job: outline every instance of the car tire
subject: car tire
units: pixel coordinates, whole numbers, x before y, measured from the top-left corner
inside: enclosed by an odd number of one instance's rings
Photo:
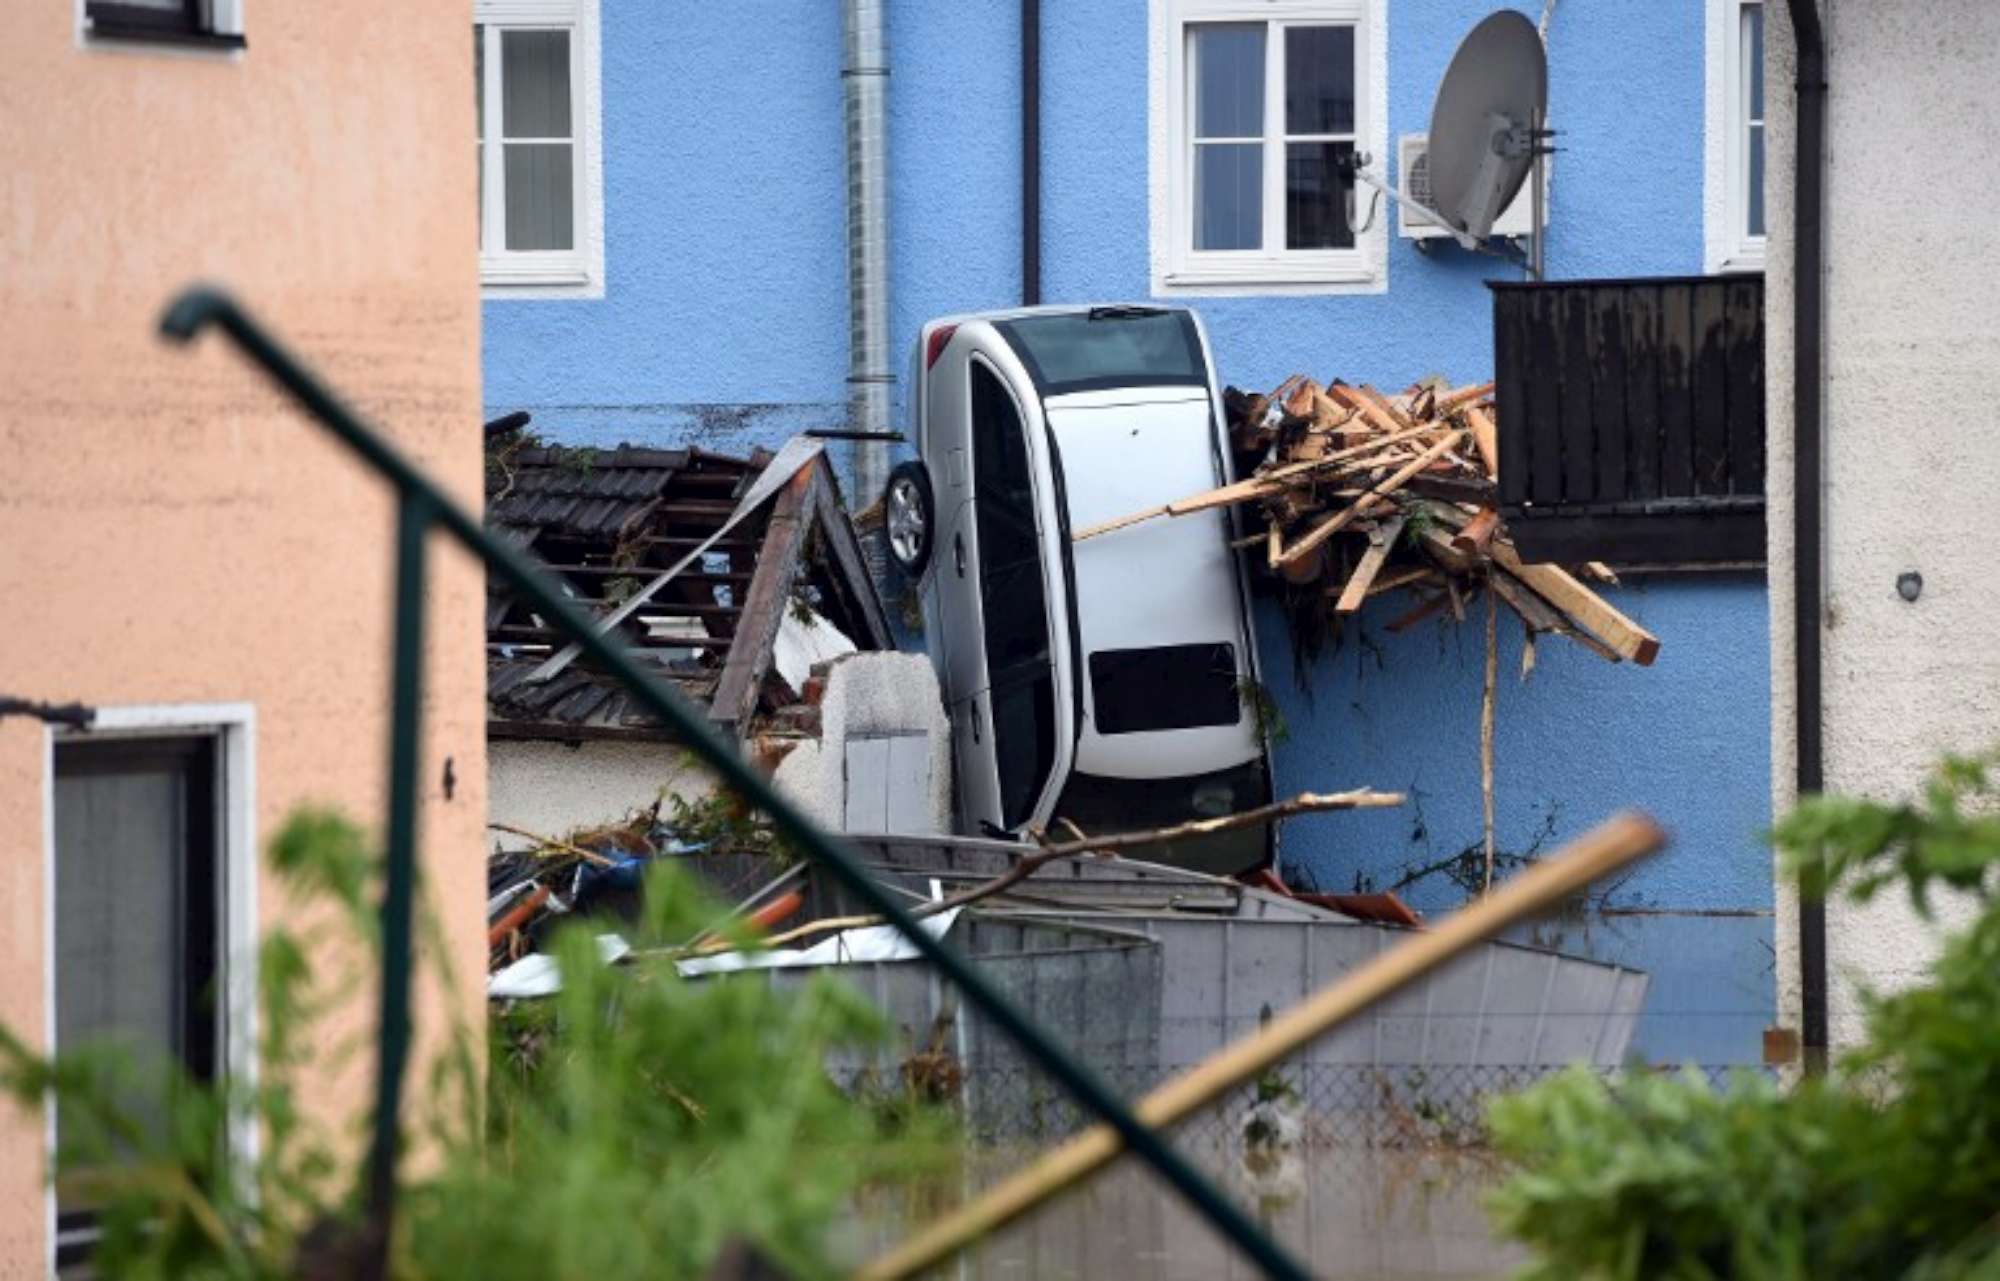
[[[883,528],[888,551],[900,570],[913,582],[920,579],[929,562],[936,534],[936,506],[928,470],[921,461],[910,460],[899,464],[890,473],[883,496]]]

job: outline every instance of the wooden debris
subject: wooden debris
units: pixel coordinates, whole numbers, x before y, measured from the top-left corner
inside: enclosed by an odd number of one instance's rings
[[[1401,535],[1406,518],[1398,515],[1383,523],[1369,534],[1370,543],[1338,599],[1335,608],[1339,613],[1352,613],[1358,611]]]
[[[1561,634],[1613,661],[1654,662],[1660,641],[1585,585],[1583,577],[1616,586],[1609,567],[1590,561],[1575,575],[1556,565],[1521,563],[1497,509],[1499,464],[1491,381],[1453,388],[1434,379],[1391,395],[1371,386],[1293,376],[1264,396],[1230,389],[1224,395],[1232,441],[1267,455],[1256,471],[1233,484],[1096,524],[1073,534],[1080,541],[1148,521],[1241,504],[1253,512],[1252,534],[1239,545],[1261,549],[1263,565],[1290,584],[1294,609],[1320,609],[1329,617],[1356,614],[1371,597],[1401,586],[1433,589],[1388,627],[1399,631],[1448,610],[1454,620],[1465,621],[1467,602],[1488,591],[1522,620],[1531,639],[1544,633]],[[1343,552],[1334,538],[1366,536],[1367,545]],[[1295,590],[1324,582],[1321,592]]]

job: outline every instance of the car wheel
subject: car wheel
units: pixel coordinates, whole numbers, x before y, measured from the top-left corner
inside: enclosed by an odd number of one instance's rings
[[[936,521],[933,491],[924,463],[906,460],[893,469],[888,480],[884,497],[885,532],[890,553],[903,573],[912,580],[920,578],[930,559]]]

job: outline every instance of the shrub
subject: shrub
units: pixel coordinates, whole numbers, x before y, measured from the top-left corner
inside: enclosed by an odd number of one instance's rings
[[[849,985],[827,976],[787,991],[758,980],[683,982],[668,963],[605,967],[586,928],[570,928],[555,938],[565,981],[557,998],[494,1015],[483,1087],[473,1046],[462,1029],[426,1067],[429,1087],[405,1113],[412,1148],[399,1201],[393,1272],[404,1277],[700,1277],[728,1242],[749,1241],[796,1276],[829,1274],[828,1232],[866,1182],[927,1171],[951,1149],[936,1113],[902,1108],[892,1126],[830,1082],[822,1065],[830,1048],[879,1041],[883,1020]],[[343,1274],[360,1239],[360,1194],[354,1164],[338,1155],[362,1151],[365,1115],[320,1124],[304,1103],[315,1082],[359,1052],[372,1064],[373,1017],[362,1041],[329,1042],[326,1017],[358,997],[348,973],[322,968],[329,957],[375,946],[376,863],[353,826],[326,812],[297,815],[274,842],[272,865],[296,902],[332,909],[293,913],[264,939],[260,956],[260,1077],[256,1086],[194,1083],[175,1068],[105,1045],[46,1060],[0,1031],[0,1085],[25,1109],[53,1095],[63,1141],[53,1176],[98,1207],[104,1235],[93,1266],[107,1276],[271,1278]],[[684,940],[717,919],[686,876],[667,861],[649,877],[639,946]],[[262,1138],[253,1162],[228,1157],[231,1116],[250,1116]],[[434,925],[425,928],[425,953],[434,967],[443,957]]]
[[[1947,760],[1917,803],[1892,806],[1837,796],[1808,801],[1778,826],[1774,838],[1803,893],[1820,895],[1839,887],[1859,901],[1901,882],[1921,916],[1932,917],[1931,892],[1941,884],[1970,898],[1977,915],[1945,942],[1925,984],[1897,994],[1864,996],[1865,1038],[1823,1078],[1809,1078],[1790,1091],[1746,1073],[1718,1091],[1699,1075],[1631,1073],[1613,1082],[1579,1069],[1492,1105],[1495,1145],[1521,1168],[1491,1200],[1498,1227],[1539,1255],[1528,1278],[1786,1281],[1809,1278],[2000,1278],[2000,909],[1993,872],[2000,863],[1992,757]]]

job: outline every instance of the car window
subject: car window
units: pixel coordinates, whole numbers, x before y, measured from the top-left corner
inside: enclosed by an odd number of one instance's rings
[[[1095,730],[1101,734],[1110,734],[1235,725],[1243,714],[1234,647],[1225,643],[1208,643],[1092,652],[1088,659]]]
[[[1176,384],[1207,385],[1207,374],[1194,321],[1186,311],[1139,307],[1102,307],[1083,312],[1027,316],[996,325],[1023,360],[1043,395],[1122,386]]]
[[[975,513],[979,561],[978,576],[1004,825],[1014,827],[1025,821],[1055,761],[1055,736],[1049,626],[1032,472],[1021,414],[996,373],[982,361],[970,361]]]

